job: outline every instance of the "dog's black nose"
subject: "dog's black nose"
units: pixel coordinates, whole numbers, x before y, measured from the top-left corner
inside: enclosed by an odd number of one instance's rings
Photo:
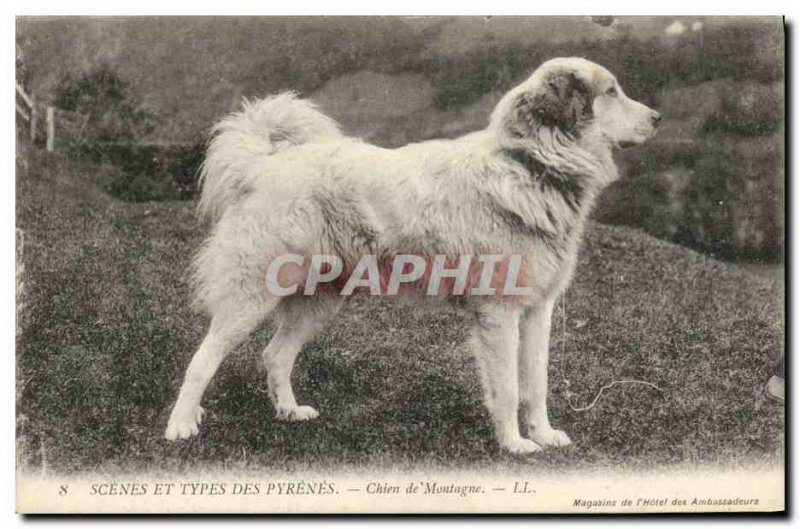
[[[654,126],[658,126],[661,121],[662,117],[660,113],[656,112],[651,116],[651,118],[653,125]]]

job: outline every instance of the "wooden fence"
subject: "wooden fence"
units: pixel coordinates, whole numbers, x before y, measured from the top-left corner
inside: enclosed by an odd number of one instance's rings
[[[37,127],[38,115],[36,102],[33,96],[27,94],[19,83],[15,83],[16,91],[16,95],[15,102],[17,115],[29,124],[29,137],[31,142],[35,141]]]
[[[17,117],[28,124],[28,137],[31,143],[35,143],[40,133],[40,116],[42,109],[44,110],[45,122],[44,132],[45,136],[45,147],[48,152],[53,152],[56,148],[57,133],[62,137],[66,132],[70,137],[80,138],[87,127],[87,117],[80,114],[59,109],[52,105],[39,103],[32,94],[28,94],[20,84],[15,82],[16,93],[15,104]]]

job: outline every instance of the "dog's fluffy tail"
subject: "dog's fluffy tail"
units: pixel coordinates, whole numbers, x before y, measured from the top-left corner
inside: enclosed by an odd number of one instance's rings
[[[259,171],[247,170],[254,158],[270,155],[289,147],[312,142],[320,142],[342,137],[337,124],[330,118],[321,113],[311,101],[299,99],[294,93],[288,92],[254,101],[245,101],[241,110],[228,116],[214,127],[200,175],[201,194],[198,210],[201,217],[217,219],[232,205],[253,188],[254,183],[261,175]]]

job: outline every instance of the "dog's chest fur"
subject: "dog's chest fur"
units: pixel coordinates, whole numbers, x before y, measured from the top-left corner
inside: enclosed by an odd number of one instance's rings
[[[537,277],[530,278],[533,282],[554,293],[558,293],[568,285],[574,270],[579,246],[588,217],[598,192],[591,175],[568,173],[543,163],[525,149],[502,149],[498,154],[506,160],[513,162],[516,174],[521,174],[524,178],[515,182],[513,191],[495,195],[492,199],[494,217],[519,240],[528,241],[533,249],[530,254]]]

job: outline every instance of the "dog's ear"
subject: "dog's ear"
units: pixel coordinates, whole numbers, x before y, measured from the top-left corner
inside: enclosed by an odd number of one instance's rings
[[[533,136],[542,127],[557,129],[574,136],[578,136],[580,124],[591,119],[593,98],[589,84],[571,71],[551,72],[535,89],[521,93],[512,104],[510,120],[509,119],[510,132],[516,136],[525,137]]]

